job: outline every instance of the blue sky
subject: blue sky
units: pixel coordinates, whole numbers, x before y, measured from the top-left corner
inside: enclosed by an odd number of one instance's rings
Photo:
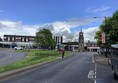
[[[102,21],[104,20],[104,16],[111,16],[113,14],[113,12],[115,12],[116,10],[118,10],[117,4],[118,4],[118,0],[0,0],[0,21],[1,23],[0,24],[2,24],[2,29],[0,29],[1,34],[7,34],[7,32],[10,32],[8,31],[6,32],[5,30],[7,30],[8,29],[8,26],[7,29],[4,29],[3,25],[7,26],[7,25],[10,25],[9,27],[9,29],[13,29],[14,27],[13,26],[17,27],[15,29],[20,28],[21,27],[24,30],[24,27],[25,29],[30,28],[33,29],[35,33],[35,30],[34,29],[37,29],[38,26],[39,28],[45,26],[45,25],[53,25],[53,29],[58,30],[58,31],[62,29],[64,29],[61,31],[60,32],[64,32],[64,30],[67,31],[68,33],[72,33],[73,32],[79,31],[82,27],[83,29],[89,29],[89,28],[92,28],[95,27],[99,27],[100,24],[102,23]],[[101,17],[99,19],[94,19],[93,17]],[[28,34],[28,32],[26,33],[26,31],[22,33],[25,33]],[[4,29],[4,32],[2,32],[2,30]],[[33,33],[31,33],[29,32],[32,35]],[[56,34],[53,30],[52,32],[54,32]],[[59,29],[57,29],[58,27]],[[20,34],[22,34],[21,32]],[[60,27],[57,26],[60,26]],[[12,32],[12,30],[11,31]]]

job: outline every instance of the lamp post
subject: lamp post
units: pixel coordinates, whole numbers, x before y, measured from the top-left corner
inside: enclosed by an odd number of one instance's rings
[[[105,56],[108,57],[108,50],[109,52],[108,45],[109,45],[108,40],[109,35],[105,33],[106,37],[105,35],[105,43],[106,49]],[[107,17],[105,15],[104,19],[105,17],[105,30],[108,30],[106,31],[111,30],[118,30],[118,29],[111,29],[108,27],[106,27],[106,21]],[[113,23],[117,21],[112,21]]]
[[[108,57],[108,53],[107,42],[107,35],[105,34],[106,35],[105,38],[105,42],[106,46],[105,44],[106,48],[105,57]],[[108,28],[106,26],[106,16],[104,17],[105,19],[105,28]],[[107,30],[109,29],[105,29]]]
[[[105,45],[106,52],[105,53],[105,57],[109,56],[108,55],[107,42],[107,36],[105,32],[105,40],[104,41],[106,42],[102,43]],[[107,29],[106,28],[107,28],[106,25],[106,16],[104,17],[93,17],[96,18],[104,18],[105,22],[104,20],[105,26],[105,28],[106,30],[109,30]],[[104,32],[103,31],[103,33],[104,33]]]

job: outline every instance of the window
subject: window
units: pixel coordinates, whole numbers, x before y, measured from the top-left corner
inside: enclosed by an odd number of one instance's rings
[[[21,37],[16,37],[16,39],[21,39]]]
[[[28,42],[28,38],[26,38],[26,42]]]
[[[12,37],[12,41],[14,41],[14,37]]]
[[[10,37],[8,37],[8,41],[10,41]]]
[[[22,38],[22,42],[24,42],[24,38]]]
[[[4,37],[5,40],[7,37]]]

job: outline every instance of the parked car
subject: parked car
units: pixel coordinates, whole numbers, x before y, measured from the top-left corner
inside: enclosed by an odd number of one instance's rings
[[[113,44],[115,45],[111,45],[111,53],[110,57],[111,61],[111,65],[114,76],[114,78],[118,78],[118,44]]]
[[[14,47],[15,50],[23,50],[23,48],[21,47]]]

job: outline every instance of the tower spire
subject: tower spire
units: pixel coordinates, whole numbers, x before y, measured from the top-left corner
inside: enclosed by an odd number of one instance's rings
[[[82,26],[81,28],[81,33],[82,31]]]

